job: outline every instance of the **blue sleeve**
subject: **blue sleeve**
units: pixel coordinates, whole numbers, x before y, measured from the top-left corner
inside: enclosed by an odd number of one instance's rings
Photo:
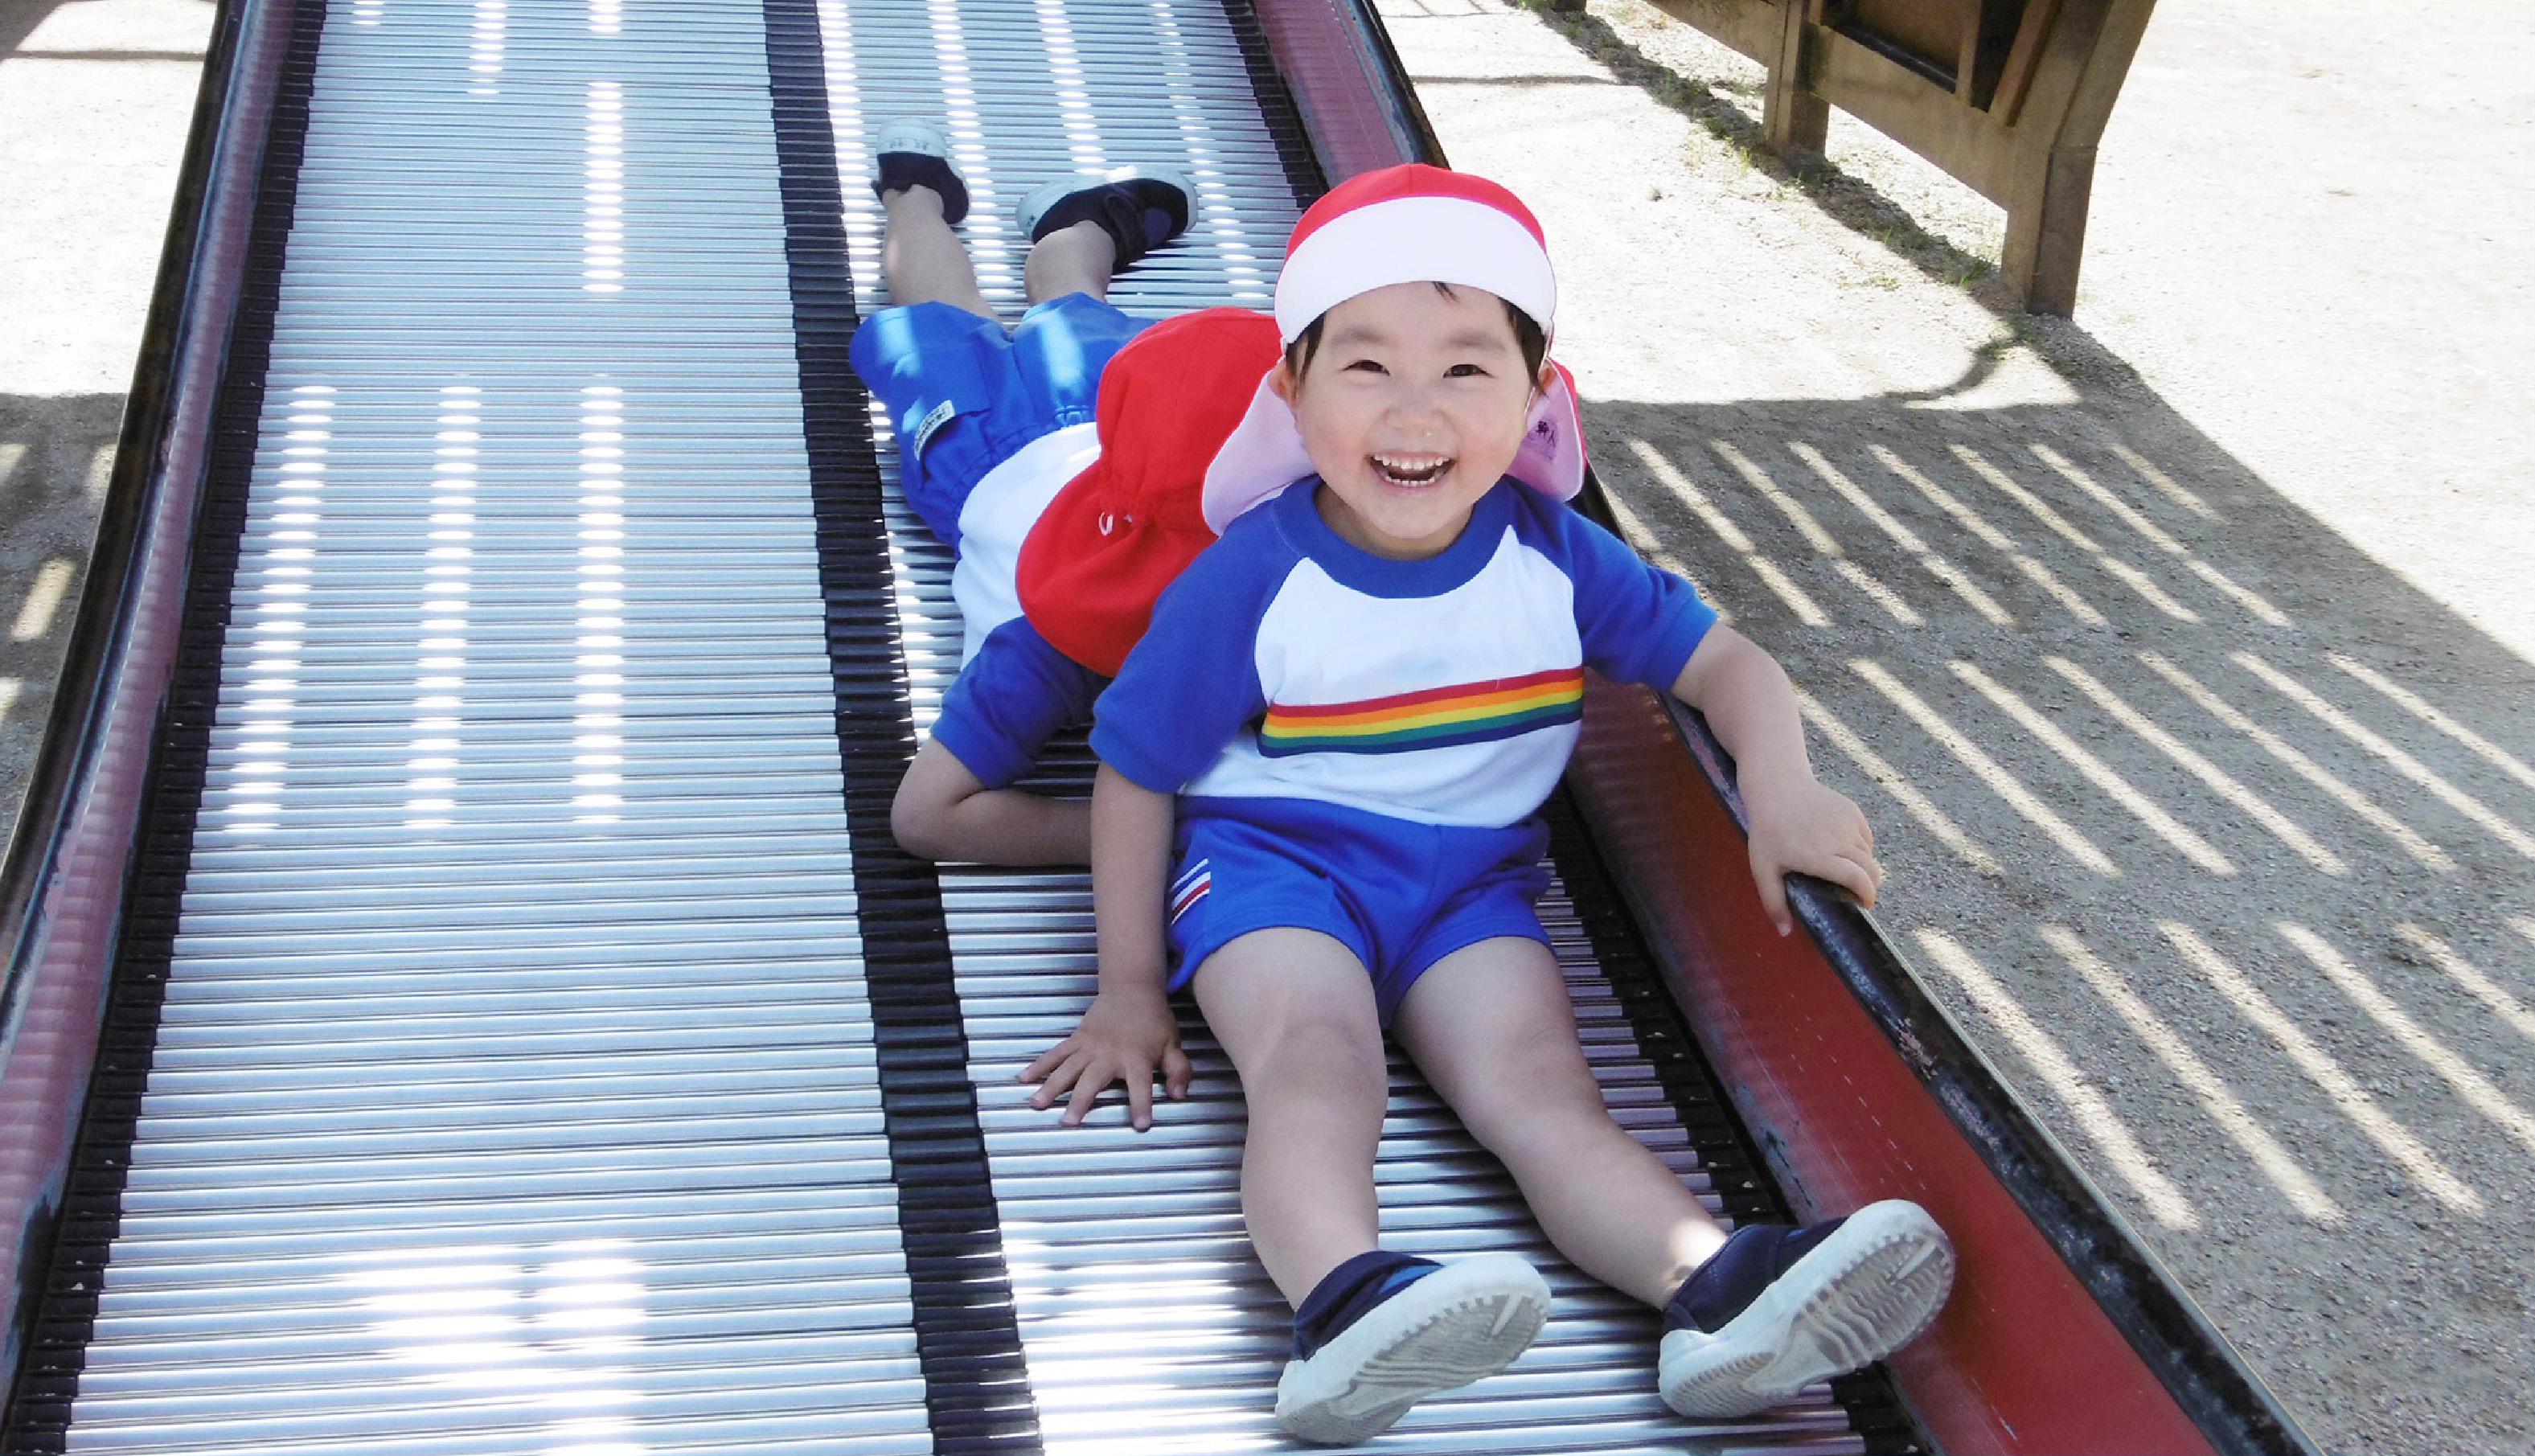
[[[1607,677],[1668,691],[1717,616],[1686,579],[1643,561],[1625,541],[1572,508],[1542,501],[1543,523],[1557,533],[1559,555],[1574,582],[1577,621],[1586,662]]]
[[[1089,746],[1101,760],[1144,788],[1173,794],[1211,764],[1227,743],[1266,711],[1255,660],[1260,617],[1293,564],[1266,512],[1253,512],[1204,550],[1157,599],[1149,627],[1126,659],[1117,678],[1099,698]]]
[[[1056,650],[1024,618],[1014,618],[991,633],[946,694],[932,733],[987,789],[1007,786],[1027,772],[1049,740],[1061,729],[1088,718],[1103,679]]]

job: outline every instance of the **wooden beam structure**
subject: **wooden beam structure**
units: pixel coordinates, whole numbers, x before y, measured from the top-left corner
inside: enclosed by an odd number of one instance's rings
[[[2001,271],[2021,303],[2030,311],[2067,316],[2074,305],[2097,145],[2152,11],[2154,0],[1652,0],[1662,11],[1762,64],[1767,70],[1762,129],[1767,145],[1784,157],[1821,151],[1834,105],[1899,142],[2008,211]]]

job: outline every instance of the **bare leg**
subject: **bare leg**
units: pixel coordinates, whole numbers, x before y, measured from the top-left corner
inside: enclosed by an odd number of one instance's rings
[[[1723,1243],[1724,1231],[1674,1174],[1611,1119],[1579,1047],[1568,991],[1548,948],[1530,940],[1508,938],[1479,941],[1440,960],[1414,982],[1394,1021],[1394,1034],[1476,1138],[1505,1163],[1551,1242],[1583,1271],[1650,1304],[1663,1305],[1686,1277]]]
[[[1117,248],[1113,239],[1096,222],[1081,221],[1051,233],[1034,244],[1025,260],[1024,284],[1025,298],[1033,304],[1079,292],[1103,300],[1114,273]]]
[[[1206,958],[1193,984],[1207,1023],[1235,1064],[1248,1106],[1248,1128],[1241,1177],[1243,1213],[1256,1251],[1282,1293],[1297,1307],[1322,1278],[1346,1259],[1375,1247],[1379,1223],[1372,1168],[1387,1098],[1388,1076],[1371,982],[1355,956],[1339,942],[1317,932],[1281,928],[1243,936]]]
[[[999,317],[980,291],[965,245],[942,216],[942,198],[928,186],[913,186],[885,194],[882,200],[887,217],[883,250],[883,270],[894,302],[901,306],[940,301],[993,321]]]

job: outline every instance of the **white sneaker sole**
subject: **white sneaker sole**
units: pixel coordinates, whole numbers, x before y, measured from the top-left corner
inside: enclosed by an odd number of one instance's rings
[[[1370,1310],[1308,1360],[1288,1362],[1278,1382],[1276,1421],[1287,1433],[1321,1443],[1354,1444],[1386,1430],[1419,1400],[1492,1374],[1512,1365],[1532,1344],[1547,1316],[1551,1292],[1537,1271],[1515,1255],[1488,1253],[1448,1264]]]
[[[1658,1383],[1667,1406],[1686,1417],[1746,1416],[1783,1403],[1810,1384],[1862,1367],[1903,1346],[1933,1323],[1950,1289],[1955,1263],[1948,1239],[1923,1209],[1904,1200],[1886,1200],[1860,1210],[1771,1285],[1721,1331],[1674,1330],[1662,1337]]]
[[[914,118],[900,118],[884,123],[875,134],[872,146],[875,154],[901,152],[924,154],[948,160],[951,154],[947,134],[931,121]]]

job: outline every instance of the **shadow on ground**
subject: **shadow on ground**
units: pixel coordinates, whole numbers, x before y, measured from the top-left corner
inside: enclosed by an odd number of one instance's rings
[[[156,61],[198,62],[204,53],[199,49],[164,49],[114,47],[94,48],[29,47],[28,41],[55,13],[102,0],[16,0],[0,10],[0,61],[19,57],[59,61],[97,61],[112,62]],[[213,0],[192,0],[208,8]]]
[[[2535,1382],[2517,1254],[2535,1236],[2525,1193],[2535,1143],[2535,666],[2306,512],[2207,436],[2080,326],[2021,314],[1988,261],[1936,236],[1877,188],[1818,157],[1785,166],[1760,146],[1758,87],[1682,74],[1591,15],[1540,20],[1602,71],[1683,116],[1841,227],[1999,317],[1999,334],[1936,390],[1713,402],[1595,401],[1586,417],[1597,468],[1637,537],[1697,581],[1803,686],[1818,768],[1868,810],[1893,872],[1878,921],[2297,1414],[2328,1446],[2506,1449],[2533,1430],[2515,1394]],[[1423,77],[1518,92],[1594,77]]]
[[[28,771],[41,743],[59,667],[91,551],[97,512],[115,452],[123,404],[121,394],[95,394],[53,396],[0,395],[0,843],[14,824]]]
[[[2300,512],[2211,445],[2176,451],[2181,423],[2083,396],[2075,406],[1947,411],[1906,399],[1595,404],[1587,426],[1603,476],[1642,539],[1659,543],[1804,685],[1819,767],[1869,810],[1896,875],[1880,918],[1934,991],[2025,1063],[2018,1081],[2230,1332],[2283,1387],[2327,1434],[2419,1377],[2485,1412],[2471,1430],[2412,1429],[2472,1443],[2521,1428],[2506,1393],[2529,1380],[2518,1280],[2496,1277],[2535,1236],[2520,1189],[2535,1134],[2535,755],[2521,710],[2535,680],[2526,663]],[[2390,1294],[2364,1342],[2315,1337]]]
[[[1637,535],[1697,580],[1803,685],[1819,767],[1877,820],[1894,877],[1878,919],[1983,1046],[2007,1051],[2015,1080],[2228,1332],[2326,1443],[2488,1447],[2530,1429],[2513,1393],[2535,1382],[2519,1280],[2496,1277],[2535,1236],[2524,1200],[2535,1116],[2535,743],[2522,712],[2535,681],[2528,662],[2311,516],[2190,423],[2079,326],[2019,313],[1990,264],[1930,235],[1886,197],[1818,158],[1787,168],[1759,148],[1758,95],[1680,75],[1590,17],[1545,19],[1582,52],[1797,189],[1824,215],[2001,316],[2001,334],[1947,388],[1859,397],[1594,403],[1587,422],[1598,469]],[[2075,395],[2069,403],[1993,405],[1992,377],[2020,344]]]

